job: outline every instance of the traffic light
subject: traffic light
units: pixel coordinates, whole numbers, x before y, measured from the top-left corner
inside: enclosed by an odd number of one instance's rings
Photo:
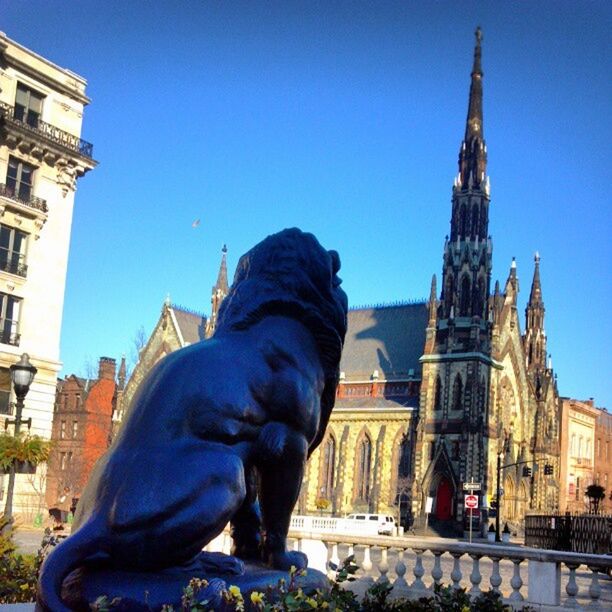
[[[529,477],[532,475],[532,471],[531,467],[527,466],[524,466],[522,472],[523,473],[523,477]]]
[[[549,464],[545,464],[544,469],[544,474],[547,475],[552,475],[554,470],[553,471],[553,466]]]

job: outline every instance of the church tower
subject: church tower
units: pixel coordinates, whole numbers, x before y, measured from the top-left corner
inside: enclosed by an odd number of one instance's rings
[[[545,310],[542,295],[539,266],[540,264],[540,258],[537,252],[534,257],[535,263],[534,273],[529,300],[525,311],[526,317],[526,321],[524,341],[524,346],[526,358],[526,363],[529,373],[533,375],[543,371],[546,366],[546,336],[544,330],[544,318]]]
[[[459,151],[458,172],[453,184],[450,235],[445,239],[440,300],[436,303],[434,278],[429,304],[429,316],[424,353],[421,358],[423,372],[418,423],[416,427],[415,477],[413,487],[413,514],[423,516],[428,497],[434,500],[431,516],[441,522],[461,520],[464,482],[479,482],[483,491],[487,487],[488,417],[488,391],[492,364],[491,353],[491,324],[489,314],[489,300],[492,264],[492,242],[488,234],[490,192],[487,171],[487,150],[484,138],[483,110],[482,34],[477,28],[465,132]]]
[[[227,246],[224,244],[222,248],[222,255],[220,267],[216,283],[212,288],[211,303],[211,315],[207,321],[205,334],[206,338],[210,338],[214,333],[218,314],[221,303],[228,293],[229,289],[227,271]]]

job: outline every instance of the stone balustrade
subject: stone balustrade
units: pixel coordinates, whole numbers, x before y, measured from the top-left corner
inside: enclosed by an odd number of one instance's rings
[[[329,569],[329,561],[338,566],[349,554],[354,554],[360,569],[357,574],[357,580],[350,588],[361,594],[375,582],[388,581],[393,584],[392,596],[415,598],[432,595],[434,583],[466,588],[473,598],[490,589],[500,592],[506,602],[518,608],[528,605],[534,608],[545,610],[579,609],[586,606],[597,609],[612,609],[612,583],[608,576],[612,566],[612,555],[591,555],[527,548],[515,545],[486,544],[461,542],[433,538],[370,536],[349,536],[337,534],[293,531],[289,534],[296,548],[309,554],[309,565],[327,572],[331,579],[335,573]]]

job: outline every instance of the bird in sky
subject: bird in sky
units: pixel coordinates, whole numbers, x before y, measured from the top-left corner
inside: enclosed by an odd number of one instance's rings
[[[194,220],[192,224],[192,228],[197,228],[200,224],[200,219],[198,218]]]

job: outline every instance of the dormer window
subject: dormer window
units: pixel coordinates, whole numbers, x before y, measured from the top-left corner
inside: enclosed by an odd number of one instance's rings
[[[34,128],[38,128],[42,113],[42,105],[44,97],[41,93],[37,92],[18,82],[15,102],[14,119],[21,121]]]

